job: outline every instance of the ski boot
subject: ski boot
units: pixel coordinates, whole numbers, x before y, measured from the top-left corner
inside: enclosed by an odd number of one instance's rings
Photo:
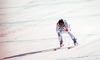
[[[64,46],[62,39],[60,42],[60,47]]]
[[[74,46],[77,46],[78,45],[77,40],[76,38],[73,39],[74,43]]]

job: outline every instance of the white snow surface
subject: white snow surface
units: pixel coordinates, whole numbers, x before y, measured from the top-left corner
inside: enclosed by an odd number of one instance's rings
[[[71,30],[71,31],[75,36],[76,37],[79,44],[77,47],[68,50],[67,48],[66,48],[55,51],[51,51],[38,53],[34,54],[30,54],[23,56],[16,57],[5,59],[8,60],[100,60],[100,0],[5,0],[1,2],[0,3],[4,3],[0,6],[0,13],[2,20],[1,22],[0,20],[0,29],[5,29],[5,31],[1,31],[0,34],[0,45],[4,45],[4,47],[6,50],[5,49],[3,54],[1,51],[0,55],[1,57],[0,59],[20,54],[28,53],[29,52],[34,52],[49,49],[57,47],[59,47],[59,42],[57,34],[55,28],[56,30],[56,24],[59,19],[64,19],[70,24]],[[64,46],[64,47],[69,46],[73,46],[73,42],[69,36],[67,35],[69,34],[63,34]]]

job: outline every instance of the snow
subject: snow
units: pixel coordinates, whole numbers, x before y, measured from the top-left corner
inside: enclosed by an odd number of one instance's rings
[[[21,1],[15,0],[7,0],[5,1],[0,1],[0,3],[3,3],[0,6],[0,59],[8,57],[32,52],[36,52],[38,51],[51,49],[57,47],[59,47],[59,43],[55,28],[56,26],[57,21],[62,18],[66,20],[70,25],[71,29],[71,31],[75,36],[76,37],[79,44],[77,47],[73,48],[68,50],[67,48],[54,51],[43,52],[34,54],[27,54],[23,56],[19,56],[11,58],[5,59],[6,60],[100,60],[100,19],[100,7],[99,0],[19,0]],[[69,34],[63,34],[64,42],[64,47],[69,46],[73,46],[73,44],[71,38],[67,35]]]

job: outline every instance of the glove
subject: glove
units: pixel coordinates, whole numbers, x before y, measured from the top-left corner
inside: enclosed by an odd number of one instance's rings
[[[68,29],[66,27],[65,31],[68,32]]]

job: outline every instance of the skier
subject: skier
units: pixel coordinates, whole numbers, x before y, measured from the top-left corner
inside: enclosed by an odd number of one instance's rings
[[[60,43],[60,47],[65,46],[63,44],[62,33],[64,32],[68,33],[71,38],[72,39],[75,46],[78,44],[75,37],[74,36],[70,31],[70,28],[67,22],[66,21],[66,20],[61,19],[57,22],[56,27],[56,31],[58,35],[58,38]]]

